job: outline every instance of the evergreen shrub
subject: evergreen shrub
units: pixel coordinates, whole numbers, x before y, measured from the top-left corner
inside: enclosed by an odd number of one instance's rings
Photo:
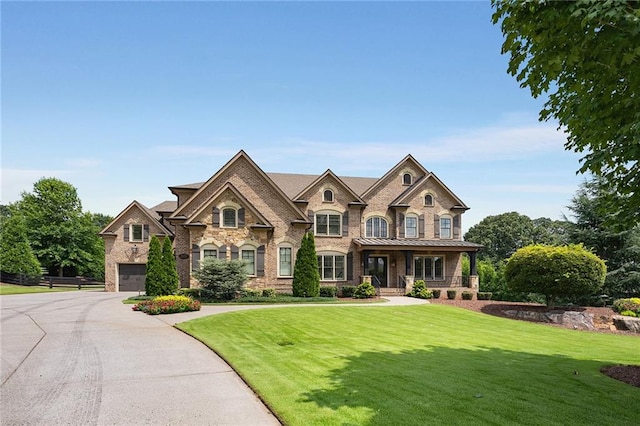
[[[432,291],[426,288],[425,280],[415,280],[412,290],[408,295],[412,297],[424,299],[432,299],[433,295]]]
[[[473,300],[473,295],[475,294],[471,291],[463,291],[461,295],[463,300]]]
[[[353,297],[358,298],[371,298],[376,296],[376,289],[371,283],[365,282],[356,287],[356,288],[354,292]]]
[[[341,297],[345,298],[349,298],[354,297],[355,292],[357,287],[355,286],[343,286],[340,291]]]
[[[457,293],[457,291],[455,290],[447,290],[447,298],[452,300],[455,299],[456,299]]]
[[[332,286],[321,286],[319,290],[319,293],[320,297],[329,297],[333,298],[336,297],[337,293],[337,288]]]

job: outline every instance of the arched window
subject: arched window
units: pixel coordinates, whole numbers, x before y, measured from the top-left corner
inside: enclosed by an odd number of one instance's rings
[[[424,198],[424,205],[427,206],[433,206],[433,196],[430,194],[426,194]]]
[[[379,217],[372,217],[367,219],[366,223],[365,236],[368,238],[388,238],[388,223],[385,218]]]
[[[237,228],[237,210],[232,207],[226,207],[222,209],[222,227],[229,228]]]
[[[326,189],[323,193],[323,201],[326,202],[333,202],[334,200],[334,194],[332,190],[330,189]]]
[[[411,185],[412,183],[413,178],[411,174],[409,173],[404,173],[403,176],[403,185]]]

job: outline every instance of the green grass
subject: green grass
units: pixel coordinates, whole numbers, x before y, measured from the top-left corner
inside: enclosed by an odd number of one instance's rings
[[[68,291],[77,290],[77,288],[63,287],[55,287],[52,289],[42,286],[25,286],[9,284],[0,284],[0,295],[24,294],[33,293],[40,293],[53,292]]]
[[[176,326],[207,344],[231,364],[286,425],[511,424],[552,425],[585,424],[637,424],[640,389],[607,377],[599,372],[600,367],[613,364],[640,364],[640,337],[576,331],[495,317],[443,305],[423,305],[402,307],[316,307],[256,310],[221,314],[181,323]]]

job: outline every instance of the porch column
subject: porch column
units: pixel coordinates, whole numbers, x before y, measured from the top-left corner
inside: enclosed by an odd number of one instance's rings
[[[363,261],[364,263],[363,267],[364,275],[369,275],[369,264],[368,260],[369,260],[370,251],[368,250],[363,250],[362,255]]]
[[[476,260],[477,254],[476,250],[471,252],[466,252],[469,256],[470,260],[470,275],[472,276],[477,275],[477,271]]]
[[[411,267],[411,263],[413,252],[409,250],[405,251],[404,250],[405,258],[405,275],[412,275],[411,272],[412,268]]]

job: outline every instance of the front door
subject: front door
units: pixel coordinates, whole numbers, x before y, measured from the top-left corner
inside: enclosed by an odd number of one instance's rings
[[[387,268],[388,258],[385,256],[369,256],[368,261],[368,273],[372,278],[372,285],[382,287],[384,288],[388,287],[388,266]]]

